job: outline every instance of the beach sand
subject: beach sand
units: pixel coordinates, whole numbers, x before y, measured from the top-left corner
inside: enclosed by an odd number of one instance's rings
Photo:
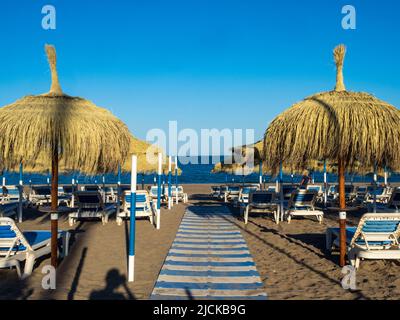
[[[56,290],[44,290],[41,286],[43,275],[40,270],[49,263],[49,258],[42,259],[35,268],[32,276],[24,281],[18,280],[15,270],[0,270],[0,299],[148,299],[163,263],[174,238],[185,209],[191,205],[208,205],[214,202],[205,196],[210,192],[210,185],[184,185],[185,192],[189,192],[190,200],[188,204],[175,205],[172,210],[162,209],[161,229],[157,230],[146,220],[136,220],[136,250],[135,283],[127,283],[127,259],[128,223],[118,227],[113,218],[105,227],[99,222],[88,222],[78,223],[72,232],[73,236],[70,254],[58,267]],[[325,252],[325,231],[328,226],[338,226],[336,214],[326,214],[322,225],[312,219],[295,218],[289,225],[286,221],[277,225],[266,215],[252,215],[246,227],[236,209],[232,208],[234,215],[231,220],[239,227],[247,243],[263,282],[269,299],[400,299],[399,263],[387,261],[361,261],[361,267],[357,273],[357,290],[352,292],[343,289],[341,285],[342,276],[337,255],[330,255]],[[50,224],[48,216],[30,210],[21,226],[22,230],[35,229],[48,229]],[[352,217],[349,213],[349,224],[357,224],[360,215]],[[60,218],[60,229],[70,229],[64,218]]]

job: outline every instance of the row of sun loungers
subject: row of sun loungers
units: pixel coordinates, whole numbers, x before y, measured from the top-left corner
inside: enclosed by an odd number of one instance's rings
[[[36,260],[41,257],[50,253],[51,233],[48,231],[20,231],[18,227],[10,217],[17,213],[19,201],[8,201],[0,205],[0,268],[15,268],[20,278],[25,278],[31,274]],[[74,211],[68,214],[68,220],[71,227],[79,220],[86,219],[99,219],[104,224],[108,222],[109,218],[112,214],[116,214],[116,222],[121,226],[123,219],[130,218],[130,211],[131,197],[130,186],[120,186],[122,204],[118,213],[116,201],[111,202],[113,195],[113,191],[109,189],[104,192],[97,186],[85,186],[82,191],[78,191],[71,186],[64,186],[59,192],[60,201],[69,198],[66,204],[70,203],[71,196],[74,198],[75,206]],[[157,213],[155,202],[157,195],[157,187],[152,186],[149,192],[145,190],[138,190],[136,193],[136,208],[135,213],[137,218],[146,217],[153,224],[154,218]],[[51,202],[50,188],[47,186],[35,186],[29,198],[35,197],[35,205],[44,205]],[[58,237],[60,241],[59,245],[61,249],[61,256],[68,255],[69,231],[60,231]],[[172,187],[172,196],[182,202],[187,202],[188,198],[186,193],[183,192],[183,187]],[[163,198],[168,196],[163,192]],[[110,191],[109,195],[106,191]],[[21,267],[23,264],[23,271]]]
[[[346,230],[348,255],[350,262],[355,268],[359,268],[360,261],[364,259],[400,259],[400,246],[399,242],[400,232],[400,190],[393,188],[357,188],[347,186],[348,200],[353,201],[358,198],[371,210],[371,198],[375,197],[377,213],[368,213],[363,215],[357,227],[347,227]],[[262,213],[271,214],[276,224],[286,218],[289,224],[294,217],[314,216],[318,222],[322,224],[324,213],[322,208],[316,205],[323,200],[323,191],[322,186],[309,185],[306,189],[294,189],[289,186],[283,187],[282,194],[275,192],[275,187],[270,187],[266,190],[262,190],[257,186],[233,186],[212,187],[211,196],[240,207],[242,210],[245,224],[247,224],[251,213]],[[339,228],[326,228],[326,249],[330,252],[336,251],[339,247]],[[232,195],[236,197],[232,202]],[[377,192],[371,195],[372,190]],[[357,192],[365,193],[361,195]]]
[[[321,223],[323,218],[323,211],[316,208],[315,204],[317,200],[318,192],[314,190],[301,190],[294,192],[296,190],[291,186],[284,186],[282,193],[282,197],[274,191],[276,189],[259,190],[259,185],[250,185],[242,187],[236,186],[229,186],[213,187],[211,195],[215,198],[230,202],[235,206],[239,206],[243,212],[245,223],[247,224],[250,213],[269,213],[273,215],[273,218],[276,223],[285,218],[287,219],[288,223],[296,216],[315,216],[317,220]]]

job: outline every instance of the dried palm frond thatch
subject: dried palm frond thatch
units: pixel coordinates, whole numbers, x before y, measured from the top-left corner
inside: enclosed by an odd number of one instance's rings
[[[397,108],[365,92],[350,92],[345,89],[343,77],[343,63],[346,50],[343,44],[334,48],[334,58],[337,69],[335,90],[316,94],[307,98],[300,102],[295,104],[279,115],[271,122],[264,135],[264,156],[267,164],[273,171],[277,171],[281,163],[297,168],[305,168],[308,160],[322,159],[330,161],[337,161],[339,177],[340,239],[340,265],[344,266],[345,262],[346,245],[345,182],[344,172],[346,167],[351,170],[360,162],[365,167],[381,168],[386,167],[391,169],[398,167],[400,156],[399,150],[400,142],[400,113]]]
[[[349,171],[358,162],[367,167],[397,167],[400,159],[399,147],[400,143],[400,113],[398,109],[386,102],[382,101],[367,93],[361,92],[350,92],[345,90],[342,71],[345,51],[344,46],[340,45],[333,51],[337,68],[337,82],[335,91],[321,93],[311,96],[289,108],[274,119],[265,132],[264,145],[264,156],[268,166],[277,171],[281,162],[297,168],[306,168],[308,159],[325,159],[335,161],[342,159]]]
[[[89,174],[116,171],[119,163],[124,162],[128,154],[131,135],[126,125],[106,110],[83,98],[68,96],[62,92],[56,68],[56,52],[53,46],[46,45],[45,47],[51,71],[52,82],[50,92],[36,96],[27,96],[9,105],[0,108],[0,163],[3,169],[11,169],[22,162],[26,165],[34,168],[41,153],[51,160],[52,184],[51,205],[52,213],[57,212],[58,202],[58,177],[59,161],[62,160],[67,168]],[[52,215],[51,226],[52,237],[51,242],[51,262],[54,268],[57,264],[57,246],[58,224],[56,215]]]

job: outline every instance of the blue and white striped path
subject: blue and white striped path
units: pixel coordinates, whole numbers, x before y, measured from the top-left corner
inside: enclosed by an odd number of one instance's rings
[[[152,293],[151,299],[266,299],[266,294],[258,272],[246,244],[237,226],[229,221],[232,214],[226,206],[205,206],[188,208],[183,218],[175,239],[162,268]]]

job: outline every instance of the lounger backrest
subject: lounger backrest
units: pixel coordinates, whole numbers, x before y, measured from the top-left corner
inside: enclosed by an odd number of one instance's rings
[[[98,191],[100,190],[99,186],[95,185],[87,185],[85,186],[84,187],[84,191]]]
[[[19,199],[19,188],[16,186],[6,186],[6,187],[8,191],[8,198],[13,199]],[[24,194],[23,195],[24,197]]]
[[[10,252],[32,250],[32,249],[28,242],[23,235],[23,234],[16,225],[13,219],[5,217],[0,219],[0,256],[6,256],[10,254]]]
[[[149,197],[147,191],[143,190],[140,190],[136,191],[136,208],[148,208],[150,205]],[[125,211],[126,210],[130,209],[131,205],[131,192],[130,190],[128,191],[124,191],[124,198],[123,203]]]
[[[372,196],[374,195],[378,196],[383,194],[385,190],[385,188],[381,187],[377,187],[376,189],[372,189],[370,192],[371,197]]]
[[[391,243],[396,243],[400,235],[400,214],[396,213],[367,213],[369,214],[364,214],[360,220],[359,224],[351,242],[351,244],[355,244],[354,243],[363,245],[366,241],[370,245],[380,245],[378,246],[393,244]]]
[[[318,193],[322,192],[322,186],[318,185],[308,185],[307,188],[307,190],[314,191],[318,192]]]
[[[354,186],[352,185],[345,185],[345,194],[349,194],[354,193]]]
[[[239,194],[240,191],[240,187],[238,186],[229,186],[228,188],[228,192],[231,194]]]
[[[298,191],[293,193],[289,201],[289,208],[294,209],[308,209],[313,207],[314,205],[315,199],[316,201],[317,192],[309,190],[300,190]]]
[[[101,194],[97,191],[79,191],[74,193],[76,203],[79,208],[99,208],[103,207],[103,202]]]
[[[33,186],[32,189],[35,195],[44,196],[50,196],[51,194],[51,187],[47,186]]]
[[[132,189],[131,188],[131,186],[129,185],[121,185],[120,184],[119,189],[122,195],[125,191]]]
[[[248,195],[252,192],[254,192],[258,190],[258,188],[254,187],[243,187],[241,190],[241,194],[244,195]]]
[[[358,187],[357,188],[357,193],[366,193],[367,191],[367,187],[365,186],[360,186]]]
[[[152,186],[150,189],[150,193],[154,198],[154,196],[158,196],[158,186]]]
[[[72,194],[76,189],[76,187],[71,185],[72,186],[63,186],[62,189],[63,187],[63,192],[66,194]]]
[[[283,196],[285,200],[289,200],[293,194],[296,189],[295,187],[291,186],[284,186],[282,187],[283,195]]]
[[[261,191],[258,191],[250,193],[249,198],[249,203],[256,204],[269,204],[274,202],[275,200],[275,196],[276,196],[275,192]]]

